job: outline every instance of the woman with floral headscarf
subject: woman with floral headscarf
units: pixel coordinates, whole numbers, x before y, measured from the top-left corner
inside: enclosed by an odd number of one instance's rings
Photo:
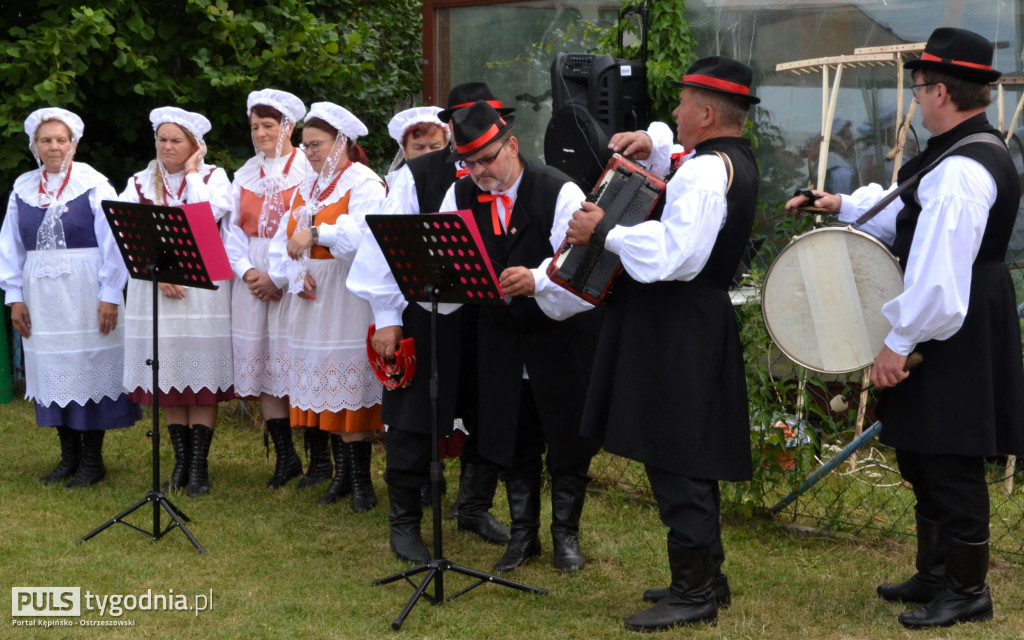
[[[330,102],[313,103],[302,128],[303,148],[314,171],[300,187],[287,222],[281,226],[271,248],[271,279],[291,293],[283,304],[289,333],[289,356],[291,424],[313,433],[312,441],[330,441],[335,463],[335,475],[320,503],[329,504],[351,493],[353,511],[365,512],[377,504],[370,476],[371,432],[383,429],[379,412],[383,385],[375,378],[366,355],[366,330],[374,320],[368,302],[347,291],[345,283],[353,258],[367,229],[363,216],[380,212],[386,192],[382,181],[368,166],[356,139],[367,133],[366,126],[347,110]],[[330,473],[329,457],[325,472]]]
[[[96,484],[106,475],[102,447],[106,430],[130,426],[141,417],[140,407],[129,400],[122,386],[124,334],[117,315],[128,274],[101,207],[102,200],[115,200],[116,193],[107,179],[87,164],[73,160],[85,127],[80,117],[61,108],[45,108],[32,112],[23,124],[39,168],[21,175],[15,182],[0,233],[0,286],[6,293],[13,326],[23,339],[27,398],[34,399],[38,426],[57,427],[62,457],[54,470],[39,480],[46,485],[69,478],[66,489]]]
[[[230,283],[224,282],[217,291],[160,282],[158,306],[160,340],[159,405],[163,411],[176,460],[165,489],[186,489],[189,497],[209,493],[208,455],[217,416],[217,403],[234,398],[231,336]],[[204,138],[212,126],[206,117],[174,107],[160,107],[149,113],[155,136],[156,156],[145,169],[135,174],[119,197],[120,201],[171,206],[208,202],[214,219],[218,222],[231,211],[231,184],[224,169],[203,162],[206,149]],[[136,401],[152,406],[152,368],[145,363],[152,354],[152,284],[135,278],[128,284],[124,384]]]
[[[227,254],[238,280],[232,290],[232,334],[235,393],[244,398],[258,398],[267,430],[276,452],[275,470],[267,486],[275,490],[303,472],[293,444],[288,412],[287,338],[281,315],[281,289],[269,279],[268,248],[281,220],[287,215],[294,192],[311,170],[306,157],[292,146],[291,134],[307,110],[299,98],[287,92],[274,89],[264,89],[248,94],[247,108],[255,154],[235,173],[233,185],[233,207],[229,222],[222,228]]]

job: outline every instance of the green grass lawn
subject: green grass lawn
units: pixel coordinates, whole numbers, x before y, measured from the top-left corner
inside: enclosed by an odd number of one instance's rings
[[[93,488],[75,491],[37,483],[57,463],[57,436],[52,430],[35,428],[31,405],[17,401],[0,407],[0,575],[7,586],[76,586],[97,596],[158,594],[213,595],[210,611],[126,611],[118,618],[87,610],[82,620],[132,620],[133,628],[99,628],[65,628],[19,628],[7,619],[2,638],[379,638],[393,635],[390,625],[413,593],[407,582],[372,587],[371,580],[408,568],[388,551],[382,447],[375,450],[375,485],[382,504],[368,514],[355,515],[346,502],[325,508],[315,504],[322,488],[298,494],[293,485],[273,493],[264,488],[273,466],[264,455],[262,434],[251,420],[239,419],[237,402],[225,406],[210,458],[212,494],[196,499],[174,494],[170,499],[191,518],[190,529],[209,552],[200,556],[182,533],[173,529],[158,541],[118,524],[80,546],[75,541],[144,496],[151,484],[148,422],[108,435],[105,450],[108,478]],[[1020,639],[1024,630],[1024,590],[1020,567],[997,559],[989,576],[997,612],[992,622],[937,631],[910,632],[895,620],[904,607],[885,603],[874,595],[875,584],[911,574],[913,546],[807,534],[759,520],[725,522],[726,568],[734,594],[734,606],[721,612],[718,627],[676,629],[660,637],[803,639],[833,638],[846,640],[911,638]],[[641,591],[666,582],[665,531],[653,505],[633,500],[613,488],[590,496],[583,516],[582,545],[589,565],[577,575],[560,575],[551,567],[550,540],[545,534],[542,558],[507,577],[550,590],[544,597],[486,584],[441,607],[421,599],[396,637],[480,639],[528,638],[603,639],[640,637],[623,629],[622,618],[642,608]],[[445,555],[455,563],[489,572],[502,549],[459,534],[453,520],[444,520]],[[152,531],[152,507],[148,505],[130,519],[136,526]],[[446,596],[469,584],[466,578],[445,573]],[[169,473],[172,455],[164,434],[162,477]],[[457,464],[447,469],[450,501],[457,482]],[[507,506],[500,496],[494,512],[507,523]],[[423,526],[429,542],[429,515]]]

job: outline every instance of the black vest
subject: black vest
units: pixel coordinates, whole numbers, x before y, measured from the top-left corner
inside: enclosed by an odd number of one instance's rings
[[[446,161],[451,151],[446,147],[441,149],[410,160],[407,164],[414,179],[419,207],[421,213],[431,213],[438,212],[448,189],[456,178],[456,164]]]

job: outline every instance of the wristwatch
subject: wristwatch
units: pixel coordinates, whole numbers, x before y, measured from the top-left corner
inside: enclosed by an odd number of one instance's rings
[[[318,244],[319,238],[319,233],[318,226],[313,226],[309,229],[311,230],[312,240],[314,244]]]

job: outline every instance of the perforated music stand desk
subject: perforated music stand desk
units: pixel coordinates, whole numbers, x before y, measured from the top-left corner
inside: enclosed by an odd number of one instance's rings
[[[159,325],[158,320],[159,282],[217,290],[214,279],[223,279],[223,263],[227,260],[222,244],[210,236],[210,226],[217,229],[211,213],[207,219],[199,216],[210,209],[208,203],[172,207],[111,201],[103,201],[101,205],[130,276],[134,278],[152,281],[152,358],[146,362],[152,367],[152,407],[153,427],[149,433],[152,443],[152,489],[139,501],[110,519],[76,542],[83,543],[118,522],[157,540],[175,527],[181,530],[200,553],[207,553],[185,524],[191,520],[160,491],[159,449]],[[153,532],[148,532],[122,519],[148,503],[153,503]],[[160,508],[165,510],[172,521],[164,530],[160,527]],[[214,277],[208,270],[207,261],[217,262],[220,273]],[[193,225],[209,223],[200,233],[193,233]],[[215,253],[219,245],[220,255]]]
[[[547,590],[530,586],[455,564],[444,557],[442,539],[440,481],[442,474],[438,451],[438,405],[439,383],[436,330],[439,303],[486,304],[504,304],[504,299],[471,212],[462,211],[453,213],[401,215],[367,215],[366,220],[404,296],[410,303],[431,302],[431,378],[429,391],[431,406],[431,464],[430,468],[434,558],[425,564],[373,581],[374,586],[404,579],[417,589],[391,627],[397,631],[420,598],[425,596],[432,605],[449,602],[486,582],[546,596]],[[445,598],[443,576],[446,571],[452,571],[477,579],[471,585]],[[408,578],[423,572],[428,574],[418,586]],[[432,581],[435,587],[433,597],[425,593]]]

